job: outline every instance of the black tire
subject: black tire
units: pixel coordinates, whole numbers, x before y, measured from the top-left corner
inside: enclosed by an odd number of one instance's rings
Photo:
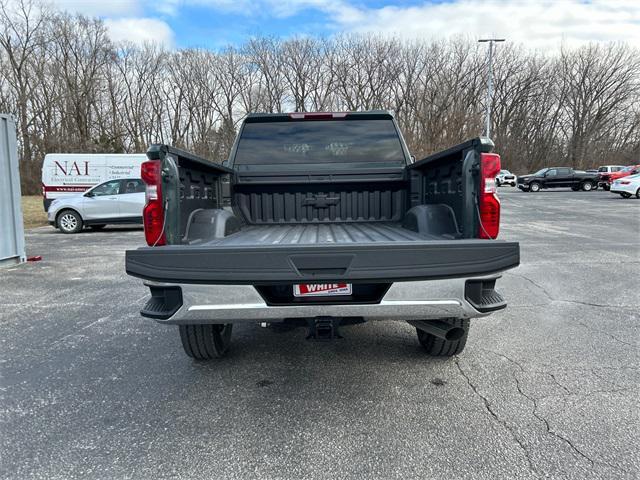
[[[229,349],[232,330],[232,324],[196,324],[194,325],[180,325],[179,330],[180,336],[185,353],[189,356],[197,360],[209,360],[224,357],[227,353]]]
[[[90,228],[93,230],[100,230],[106,227],[106,224],[93,224],[95,225],[90,225]]]
[[[603,190],[608,191],[610,190],[610,186],[608,185],[604,185],[602,186]]]
[[[68,209],[60,212],[56,219],[56,224],[59,230],[63,233],[68,234],[72,234],[77,233],[81,231],[83,227],[83,221],[79,213],[73,210]]]
[[[589,181],[586,181],[581,184],[581,189],[584,191],[589,191],[593,190],[593,183]]]
[[[639,190],[637,190],[635,195],[637,199],[640,199],[640,188],[637,189]]]
[[[500,187],[501,185],[501,183],[499,179],[497,177],[495,180],[496,187]]]
[[[541,187],[540,183],[538,182],[532,182],[529,186],[529,191],[534,193],[540,191]]]
[[[623,198],[627,199],[631,197],[632,195],[631,193],[625,192],[620,192],[620,194]]]
[[[468,336],[470,325],[469,319],[442,319],[441,321],[448,323],[456,327],[462,328],[464,332],[463,336],[457,340],[449,341],[442,339],[416,328],[418,339],[419,342],[429,355],[434,356],[451,356],[459,354],[464,350]]]

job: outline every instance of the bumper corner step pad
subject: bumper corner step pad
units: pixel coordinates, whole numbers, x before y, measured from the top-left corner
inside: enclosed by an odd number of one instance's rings
[[[465,289],[465,299],[477,310],[483,313],[492,312],[506,308],[507,302],[498,291],[495,290],[495,285],[497,278],[480,280],[470,280],[466,282]]]
[[[156,319],[166,320],[175,314],[183,304],[181,288],[176,286],[164,287],[149,286],[152,295],[140,312],[141,316]]]

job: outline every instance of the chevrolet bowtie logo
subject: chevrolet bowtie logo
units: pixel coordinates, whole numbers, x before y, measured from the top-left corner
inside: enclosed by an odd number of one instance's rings
[[[316,208],[325,208],[329,206],[338,204],[340,200],[339,197],[329,197],[323,194],[319,194],[311,197],[306,197],[303,202],[303,206],[312,206]]]

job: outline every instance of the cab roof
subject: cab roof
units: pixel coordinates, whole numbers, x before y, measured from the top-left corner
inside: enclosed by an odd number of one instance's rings
[[[251,113],[246,116],[245,123],[253,123],[293,121],[310,120],[345,120],[360,119],[364,120],[373,119],[394,119],[393,112],[388,110],[373,110],[371,111],[347,112],[302,112],[280,113]]]

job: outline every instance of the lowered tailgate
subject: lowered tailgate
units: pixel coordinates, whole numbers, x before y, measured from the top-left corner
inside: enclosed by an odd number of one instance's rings
[[[261,284],[334,281],[379,282],[434,279],[458,277],[476,277],[500,272],[519,265],[519,247],[517,242],[468,239],[450,239],[422,235],[394,224],[378,223],[354,223],[349,224],[291,225],[274,225],[250,226],[230,236],[196,245],[177,245],[158,247],[147,247],[126,251],[126,270],[128,274],[148,280],[173,283],[244,284]]]

